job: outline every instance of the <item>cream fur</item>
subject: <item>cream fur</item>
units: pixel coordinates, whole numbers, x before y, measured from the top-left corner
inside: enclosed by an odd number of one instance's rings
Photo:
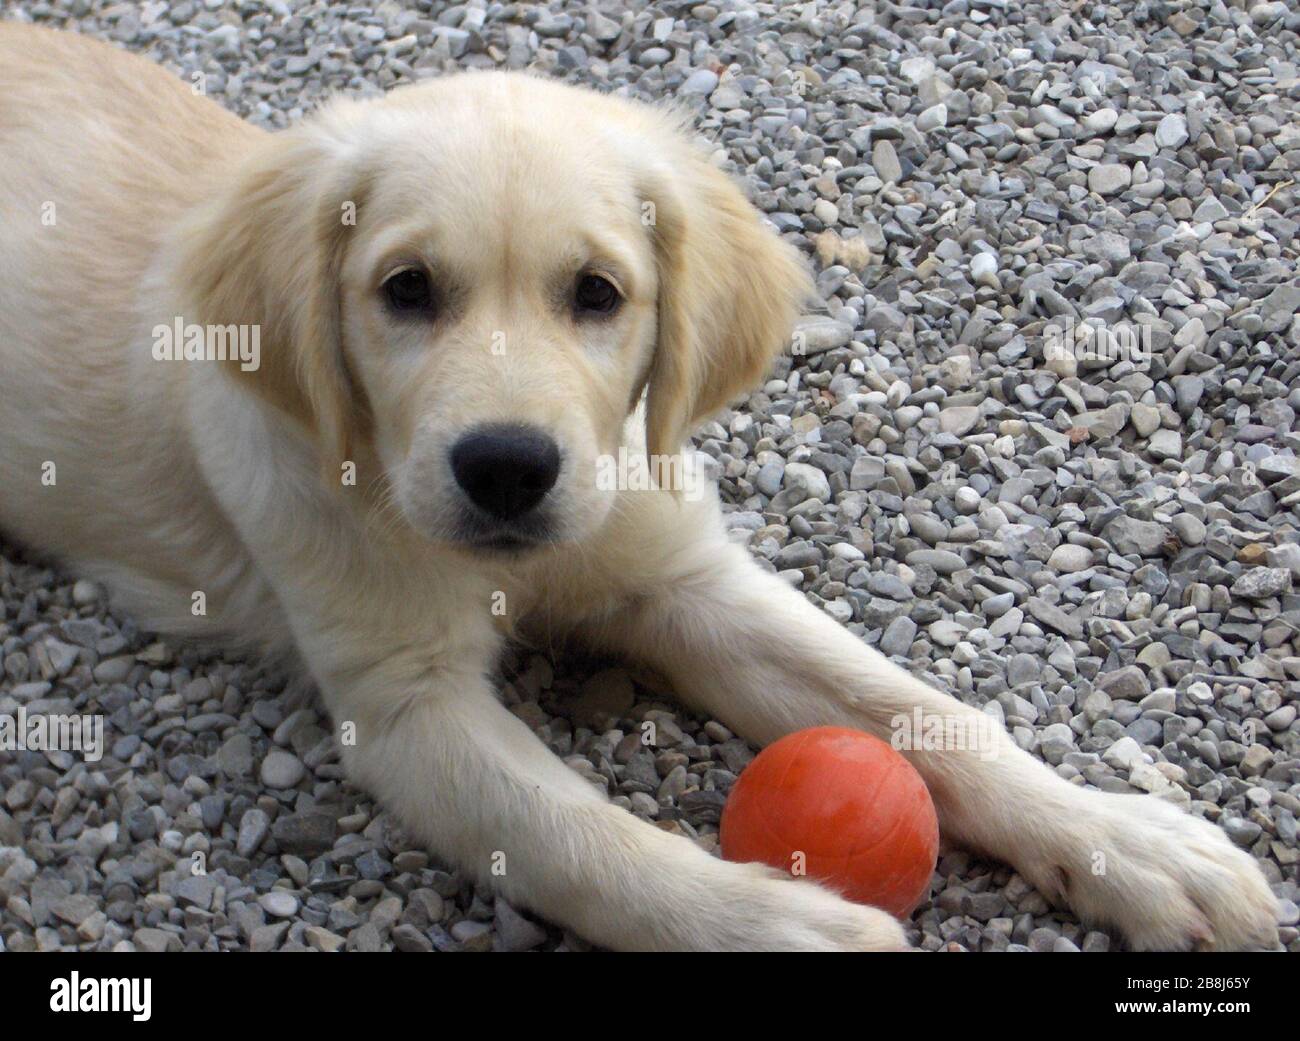
[[[510,622],[523,631],[574,637],[661,669],[686,701],[760,743],[801,727],[835,723],[885,734],[896,712],[965,717],[975,712],[892,666],[725,540],[715,497],[692,503],[665,492],[600,493],[585,475],[596,453],[642,443],[643,421],[627,414],[648,382],[648,437],[657,451],[673,451],[697,421],[755,382],[786,335],[809,282],[795,253],[762,228],[739,192],[698,154],[670,115],[525,76],[474,73],[397,91],[377,103],[337,102],[295,129],[269,137],[140,59],[85,39],[6,24],[0,31],[0,518],[4,531],[100,579],[147,625],[289,653],[310,671],[335,722],[354,721],[360,742],[343,753],[347,769],[430,847],[523,904],[612,948],[875,949],[904,947],[901,927],[885,914],[765,869],[726,863],[619,810],[558,761],[497,700],[488,678],[502,639],[489,610],[494,591],[506,592]],[[1145,948],[1236,947],[1273,939],[1276,904],[1256,865],[1212,826],[1151,798],[1105,795],[1068,784],[1002,736],[994,757],[954,751],[912,753],[935,798],[946,838],[1008,861],[1046,894]],[[569,460],[555,493],[556,544],[524,558],[483,557],[454,544],[449,526],[455,493],[442,462],[449,439],[474,421],[522,418],[555,434]],[[260,325],[263,366],[250,374],[212,363],[159,363],[149,356],[150,329],[173,318]],[[415,256],[455,290],[437,327],[395,325],[376,303],[375,285],[387,266]],[[617,271],[628,300],[616,321],[577,327],[551,305],[564,267],[593,258]],[[207,619],[189,614],[193,590],[208,594]],[[341,486],[340,466],[356,463],[357,486]],[[45,461],[58,465],[54,488],[39,481]],[[347,202],[358,207],[355,227],[337,218]],[[54,202],[56,225],[41,224],[42,203]],[[495,854],[505,853],[505,876],[489,873]]]

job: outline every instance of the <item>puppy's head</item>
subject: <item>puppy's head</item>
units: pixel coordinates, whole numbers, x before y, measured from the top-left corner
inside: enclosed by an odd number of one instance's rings
[[[334,104],[298,128],[270,138],[227,196],[196,222],[184,272],[204,322],[261,324],[263,365],[239,378],[312,429],[332,481],[345,461],[373,453],[405,521],[427,537],[489,552],[583,538],[603,523],[614,495],[597,481],[597,457],[617,453],[624,423],[645,390],[648,451],[656,456],[677,453],[693,425],[757,382],[784,341],[810,282],[799,255],[765,227],[730,179],[706,162],[672,114],[524,75],[468,74],[396,91],[376,102]]]

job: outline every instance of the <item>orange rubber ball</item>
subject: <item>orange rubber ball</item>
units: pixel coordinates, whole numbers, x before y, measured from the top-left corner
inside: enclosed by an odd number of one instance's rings
[[[780,870],[820,880],[849,899],[882,909],[905,920],[927,893],[937,857],[939,838],[937,817],[929,792],[915,768],[886,742],[859,730],[822,726],[786,735],[763,750],[744,770],[730,792],[720,820],[721,854],[730,861],[765,863]]]

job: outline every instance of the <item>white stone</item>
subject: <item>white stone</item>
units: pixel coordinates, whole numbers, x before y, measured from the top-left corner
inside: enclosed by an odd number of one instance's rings
[[[1132,179],[1132,171],[1127,165],[1120,163],[1100,164],[1091,168],[1088,175],[1088,184],[1091,191],[1103,196],[1114,195],[1130,186]]]
[[[980,411],[979,406],[954,406],[943,410],[938,415],[940,427],[944,432],[960,437],[974,428],[979,419]]]
[[[975,253],[971,260],[970,269],[972,278],[975,284],[987,286],[994,288],[1000,288],[1000,283],[997,275],[998,269],[998,260],[993,254],[985,252]]]
[[[1101,134],[1106,133],[1113,129],[1119,117],[1118,111],[1108,108],[1102,108],[1090,114],[1083,119],[1083,127],[1092,134]]]
[[[1134,764],[1141,762],[1143,754],[1139,745],[1133,738],[1125,735],[1114,742],[1102,755],[1103,761],[1112,766],[1128,770],[1132,768]]]
[[[1064,543],[1056,548],[1049,557],[1048,566],[1061,574],[1072,574],[1083,570],[1090,565],[1092,554],[1086,547],[1069,543]]]
[[[1178,149],[1189,139],[1187,122],[1184,116],[1177,114],[1169,114],[1162,119],[1157,126],[1155,133],[1157,147]]]
[[[915,125],[920,132],[928,132],[946,126],[947,120],[947,109],[945,104],[941,103],[925,108],[917,117]]]
[[[832,495],[827,477],[821,470],[811,464],[793,462],[786,465],[784,478],[786,488],[798,488],[804,495],[805,499],[815,498],[827,503]]]

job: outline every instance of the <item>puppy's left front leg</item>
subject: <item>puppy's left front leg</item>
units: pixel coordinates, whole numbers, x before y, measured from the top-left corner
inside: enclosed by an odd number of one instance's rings
[[[1105,794],[1073,786],[1013,743],[1002,727],[989,727],[989,717],[916,679],[867,646],[706,524],[681,526],[685,537],[629,536],[625,543],[644,548],[642,567],[631,550],[620,555],[621,571],[604,575],[607,608],[589,616],[580,629],[595,644],[647,661],[670,678],[681,696],[755,742],[765,743],[797,729],[828,724],[860,728],[889,740],[900,725],[931,733],[976,735],[983,739],[958,747],[927,747],[914,741],[904,752],[928,782],[946,838],[1009,862],[1048,897],[1068,903],[1086,920],[1116,926],[1136,948],[1236,947],[1276,943],[1276,902],[1252,857],[1234,848],[1220,829],[1151,796]]]

